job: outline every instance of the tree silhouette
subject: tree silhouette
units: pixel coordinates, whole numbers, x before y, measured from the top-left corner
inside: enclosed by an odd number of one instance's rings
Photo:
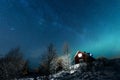
[[[67,59],[66,58],[67,62],[66,68],[69,69],[70,63],[70,49],[68,43],[64,43],[63,48],[63,52],[65,56],[68,56],[66,57]]]
[[[43,57],[40,64],[40,69],[45,75],[47,75],[51,74],[52,64],[51,64],[54,59],[55,61],[55,59],[57,56],[56,50],[53,44],[49,44],[49,47],[48,45],[46,52],[41,56]],[[41,69],[42,69],[43,70],[41,70]]]
[[[23,67],[25,62],[23,59],[22,54],[20,51],[20,48],[16,48],[12,49],[6,54],[4,58],[0,59],[0,64],[1,62],[0,67],[0,73],[1,71],[0,75],[0,79],[3,80],[8,80],[16,78],[21,76]]]

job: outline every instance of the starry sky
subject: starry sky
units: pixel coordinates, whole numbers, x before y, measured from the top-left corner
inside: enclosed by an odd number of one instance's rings
[[[73,55],[75,54],[77,50],[85,51],[88,52],[93,53],[93,55],[97,57],[98,56],[113,57],[118,57],[120,54],[120,0],[0,0],[0,55],[4,55],[6,53],[12,48],[17,47],[15,46],[20,46],[24,54],[27,58],[37,60],[35,59],[39,58],[42,53],[48,45],[50,43],[54,43],[60,55],[61,51],[64,42],[66,42],[70,45],[71,51]]]

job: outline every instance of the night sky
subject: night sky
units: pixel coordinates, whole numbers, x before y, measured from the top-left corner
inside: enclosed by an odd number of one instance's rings
[[[66,42],[68,43],[71,49],[71,53],[74,55],[75,54],[77,50],[85,51],[88,52],[93,53],[93,55],[97,57],[100,56],[111,57],[109,58],[115,57],[119,57],[120,53],[120,0],[0,0],[0,55],[4,55],[6,53],[12,48],[17,47],[15,46],[20,46],[23,52],[24,52],[24,56],[30,59],[34,59],[35,60],[40,57],[42,53],[50,43],[54,43],[57,49],[59,54],[61,54],[62,50],[63,43]]]

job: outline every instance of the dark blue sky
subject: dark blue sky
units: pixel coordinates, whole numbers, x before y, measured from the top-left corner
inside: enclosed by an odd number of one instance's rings
[[[71,48],[72,54],[75,54],[76,51],[79,50],[90,52],[94,54],[96,56],[117,57],[119,56],[120,52],[120,36],[119,38],[120,32],[120,0],[0,0],[0,54],[3,55],[8,52],[11,48],[13,48],[17,46],[21,46],[23,52],[25,52],[25,56],[29,58],[37,59],[45,49],[48,44],[52,42],[53,43],[54,43],[58,50],[58,53],[61,53],[62,46],[64,42],[68,42]]]

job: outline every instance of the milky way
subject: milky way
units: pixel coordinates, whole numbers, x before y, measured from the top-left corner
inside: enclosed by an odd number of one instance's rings
[[[26,57],[31,58],[37,59],[42,53],[45,49],[48,44],[53,42],[58,50],[58,53],[61,53],[62,46],[64,42],[68,42],[71,48],[71,51],[73,55],[74,55],[77,50],[80,50],[93,53],[96,57],[97,56],[116,57],[119,56],[120,50],[120,36],[119,38],[120,30],[120,1],[118,0],[0,0],[0,51],[1,55],[3,55],[12,48],[16,47],[17,46],[21,46],[22,49],[25,54]]]

